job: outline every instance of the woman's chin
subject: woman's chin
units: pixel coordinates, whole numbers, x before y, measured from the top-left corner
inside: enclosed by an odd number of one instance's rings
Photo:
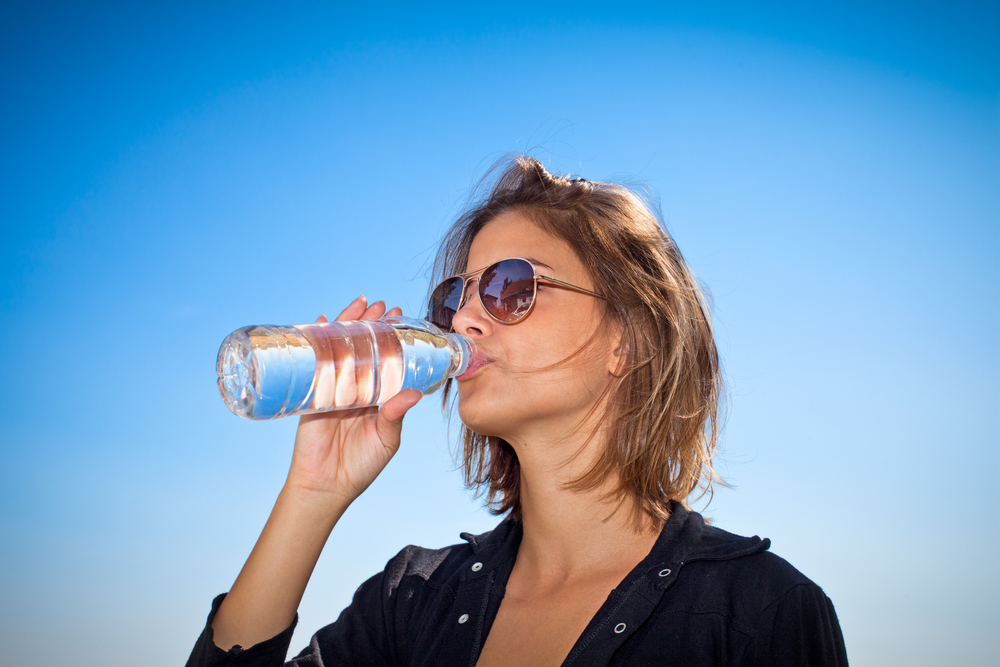
[[[502,437],[501,433],[506,432],[510,426],[510,419],[504,417],[511,417],[504,411],[499,409],[495,402],[477,400],[479,397],[460,397],[458,404],[458,411],[460,419],[465,426],[478,434]]]

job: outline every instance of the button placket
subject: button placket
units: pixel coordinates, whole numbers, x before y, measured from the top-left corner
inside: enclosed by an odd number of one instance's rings
[[[606,613],[598,612],[603,618],[586,635],[581,637],[563,663],[565,667],[577,667],[577,661],[587,664],[608,664],[612,657],[639,629],[652,613],[663,594],[663,589],[653,584],[660,583],[652,575],[658,570],[654,570],[638,577]]]

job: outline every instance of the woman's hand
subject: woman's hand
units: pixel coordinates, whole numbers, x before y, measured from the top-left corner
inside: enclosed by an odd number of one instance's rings
[[[345,410],[302,416],[299,423],[291,466],[286,484],[287,491],[305,494],[343,508],[355,500],[374,480],[398,450],[403,417],[423,396],[417,389],[403,390],[379,408],[375,407]],[[369,306],[364,297],[359,297],[337,317],[337,321],[376,320],[386,314],[385,303],[377,302]],[[388,315],[402,315],[398,307],[388,311]],[[328,321],[322,315],[316,322]]]

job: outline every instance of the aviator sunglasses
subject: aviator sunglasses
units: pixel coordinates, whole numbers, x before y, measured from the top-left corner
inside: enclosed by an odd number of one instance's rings
[[[493,319],[506,324],[513,324],[525,319],[532,310],[537,292],[538,281],[541,280],[599,298],[605,297],[592,291],[546,276],[537,274],[535,268],[528,260],[519,257],[501,260],[482,269],[452,276],[439,284],[432,292],[428,303],[427,320],[446,332],[452,330],[453,317],[471,296],[467,291],[471,277],[480,274],[477,291],[483,308]]]

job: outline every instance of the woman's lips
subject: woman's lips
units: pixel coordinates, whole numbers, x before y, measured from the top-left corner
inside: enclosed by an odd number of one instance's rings
[[[471,379],[478,374],[481,369],[494,361],[492,358],[477,347],[465,372],[454,379],[461,383]]]

